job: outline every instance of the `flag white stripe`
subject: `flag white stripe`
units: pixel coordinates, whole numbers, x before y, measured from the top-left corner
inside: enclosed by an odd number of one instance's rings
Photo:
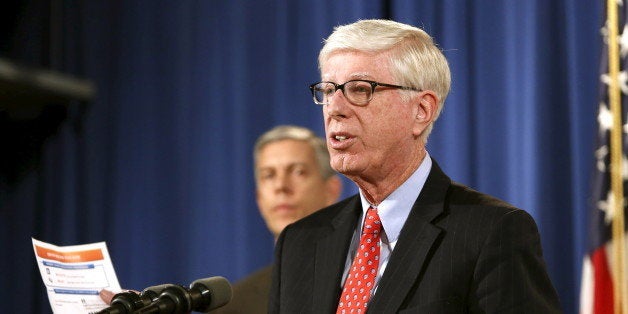
[[[591,260],[589,255],[586,255],[583,261],[582,270],[582,274],[580,296],[580,314],[593,314],[593,293],[594,285],[593,268]]]

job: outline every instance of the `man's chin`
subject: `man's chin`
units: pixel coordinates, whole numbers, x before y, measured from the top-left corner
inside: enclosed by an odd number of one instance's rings
[[[356,156],[347,154],[342,154],[333,157],[330,164],[333,169],[338,172],[345,175],[353,175],[357,173],[359,168],[359,164],[357,163]]]

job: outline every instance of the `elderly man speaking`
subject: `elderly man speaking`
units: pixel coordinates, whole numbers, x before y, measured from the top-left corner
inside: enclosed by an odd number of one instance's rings
[[[285,228],[277,241],[269,308],[270,313],[561,313],[559,300],[547,273],[536,224],[529,214],[507,203],[454,182],[443,171],[425,149],[427,138],[442,108],[450,86],[450,73],[447,61],[430,36],[419,28],[387,20],[364,20],[336,28],[326,41],[318,57],[321,81],[310,86],[314,102],[322,107],[331,166],[357,184],[358,194],[321,210]]]

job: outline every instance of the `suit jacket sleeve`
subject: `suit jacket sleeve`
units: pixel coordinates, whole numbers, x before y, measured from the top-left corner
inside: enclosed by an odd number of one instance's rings
[[[478,260],[473,276],[472,290],[476,296],[471,298],[471,312],[494,313],[561,313],[557,295],[547,274],[544,261],[542,257],[540,238],[534,219],[526,212],[521,210],[514,210],[505,214],[495,223],[490,225],[490,230],[484,244],[480,248]]]

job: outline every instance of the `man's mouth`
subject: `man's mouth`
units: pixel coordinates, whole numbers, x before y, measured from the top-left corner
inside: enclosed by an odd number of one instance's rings
[[[281,204],[274,207],[275,212],[276,211],[292,211],[294,208],[294,206],[287,204]]]
[[[330,137],[329,144],[331,148],[336,149],[345,149],[349,147],[354,141],[354,137],[350,136],[352,135],[347,133],[341,132],[336,132],[338,133],[331,134]]]

